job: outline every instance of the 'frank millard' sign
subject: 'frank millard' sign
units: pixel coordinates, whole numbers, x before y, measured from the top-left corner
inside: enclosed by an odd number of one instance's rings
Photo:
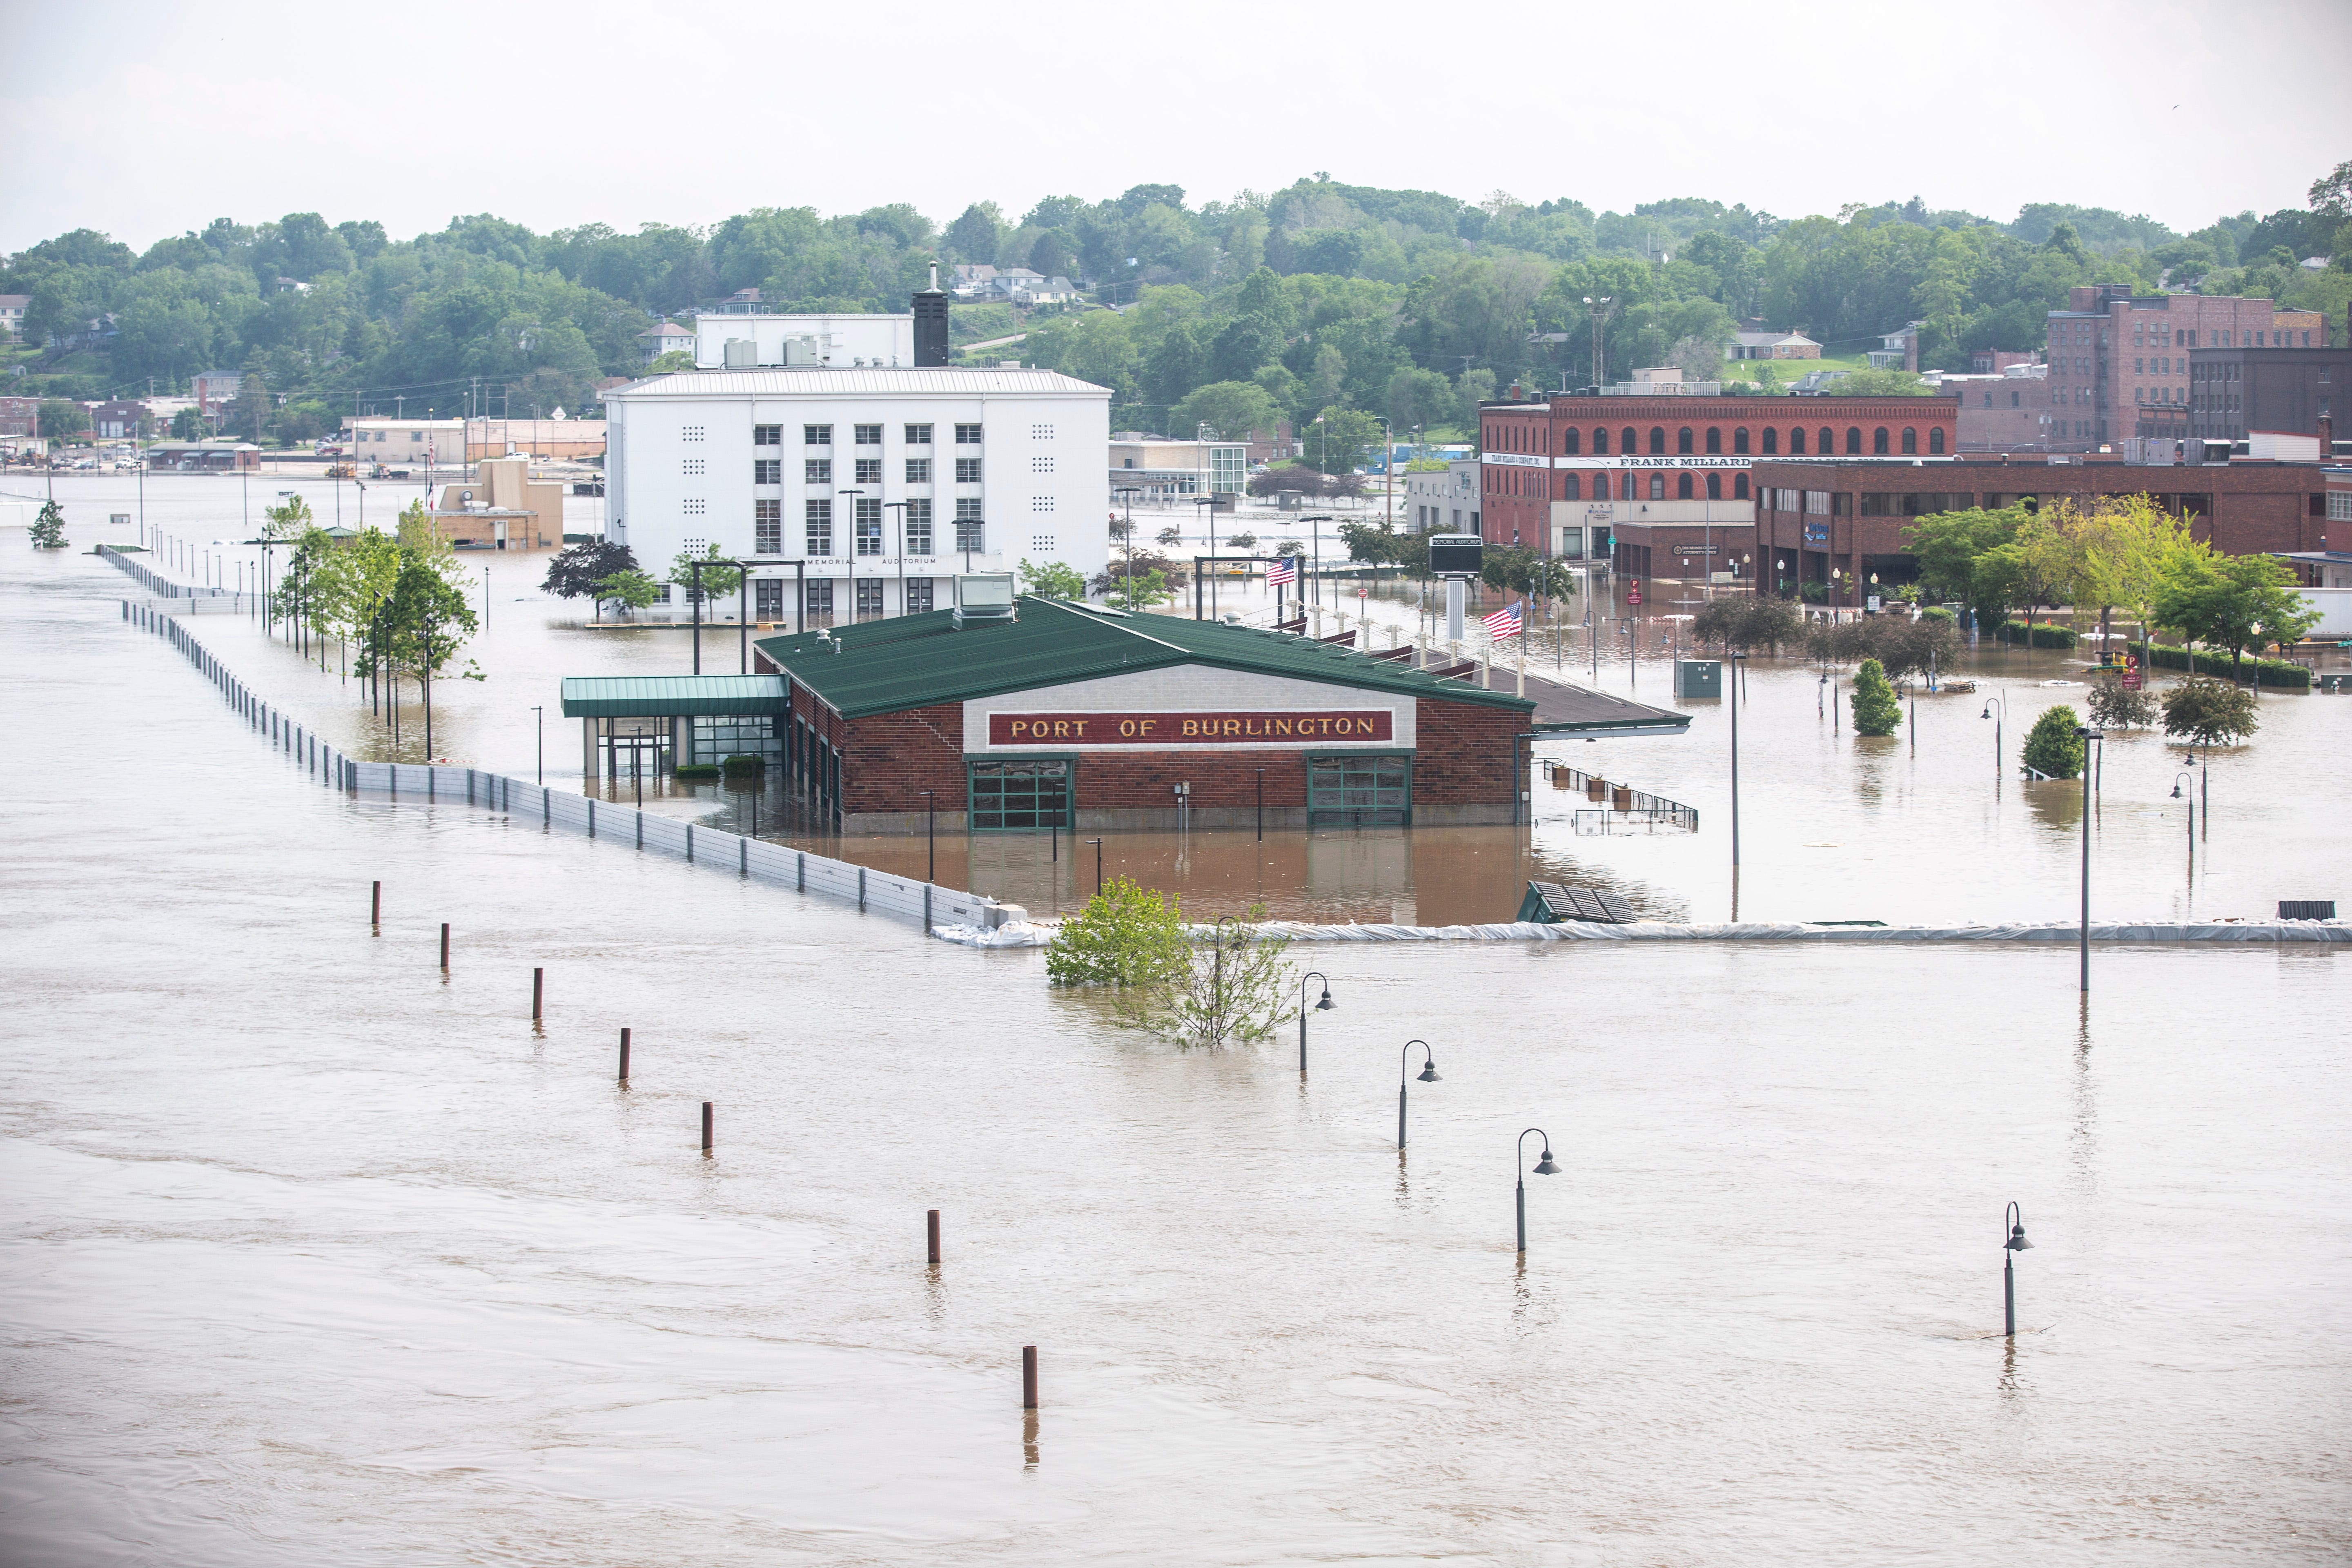
[[[1387,710],[1274,711],[990,713],[989,743],[994,746],[1169,745],[1363,742],[1387,742],[1393,739],[1392,713]]]

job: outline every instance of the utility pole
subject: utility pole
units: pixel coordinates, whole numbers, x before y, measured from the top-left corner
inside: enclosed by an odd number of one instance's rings
[[[1606,322],[1614,314],[1615,303],[1613,297],[1585,297],[1583,302],[1587,305],[1592,331],[1592,359],[1594,384],[1596,391],[1605,383],[1603,334]]]

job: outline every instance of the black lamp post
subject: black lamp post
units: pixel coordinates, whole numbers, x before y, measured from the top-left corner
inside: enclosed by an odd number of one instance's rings
[[[1098,897],[1102,890],[1103,873],[1102,868],[1102,846],[1104,841],[1100,837],[1085,841],[1097,848],[1097,884],[1096,892]]]
[[[1540,1135],[1543,1142],[1542,1151],[1534,1173],[1548,1174],[1559,1173],[1549,1146],[1549,1135],[1537,1129],[1531,1128],[1522,1131],[1517,1142],[1517,1160],[1520,1170],[1517,1189],[1517,1251],[1523,1257],[1527,1249],[1527,1236],[1524,1176],[1526,1173],[1524,1158],[1524,1138],[1531,1134]]]
[[[2195,841],[2196,801],[2193,791],[2188,797],[2186,823],[2189,854],[2193,859]],[[2170,797],[2176,799],[2183,799],[2182,780],[2194,781],[2194,774],[2187,771],[2177,772]]]
[[[2083,771],[2083,825],[2082,829],[2079,989],[2085,994],[2088,989],[2089,869],[2090,866],[2092,770],[2089,748],[2094,742],[2103,747],[2104,732],[2084,727],[2076,727],[2074,733],[2085,745]]]
[[[1214,510],[1216,499],[1213,493],[1206,498],[1195,498],[1192,503],[1197,508],[1206,505],[1210,510],[1207,515],[1206,534],[1209,548],[1210,566],[1213,567],[1216,552]],[[1215,574],[1212,571],[1210,578],[1210,608],[1213,618],[1217,615],[1217,584]]]
[[[935,795],[931,789],[919,792],[926,801],[927,832],[927,881],[936,883]]]
[[[1996,722],[1996,779],[1998,784],[2002,775],[2002,731],[2005,725],[2005,698],[1997,695],[1989,698],[1979,719],[1990,719]],[[2000,710],[1997,716],[1994,710],[1997,708]]]
[[[543,760],[543,705],[534,705],[537,748],[537,782],[543,785],[544,781]]]
[[[1748,657],[1745,652],[1729,652],[1727,661],[1732,677],[1730,735],[1731,857],[1735,871],[1740,863],[1738,727],[1739,663]]]
[[[1407,1139],[1407,1076],[1410,1072],[1410,1052],[1413,1046],[1421,1046],[1425,1052],[1424,1070],[1417,1076],[1419,1081],[1433,1082],[1441,1080],[1434,1068],[1433,1052],[1425,1040],[1415,1039],[1407,1043],[1402,1052],[1397,1147],[1401,1154],[1405,1150]],[[1524,1251],[1524,1211],[1522,1199],[1521,1213],[1521,1250]]]
[[[2033,1244],[2027,1239],[2021,1225],[2021,1212],[2018,1205],[2013,1202],[2009,1205],[2004,1217],[2007,1235],[2004,1244],[2004,1286],[2005,1337],[2013,1339],[2016,1331],[2013,1262],[2016,1253],[2032,1247]]]
[[[1319,998],[1313,1005],[1313,1010],[1319,1011],[1332,1010],[1336,1005],[1330,994],[1328,978],[1319,972],[1309,972],[1301,977],[1299,984],[1300,996],[1298,1019],[1299,1037],[1299,1069],[1303,1077],[1307,1071],[1307,1014],[1309,1010],[1305,994],[1307,979],[1321,980],[1323,986]]]

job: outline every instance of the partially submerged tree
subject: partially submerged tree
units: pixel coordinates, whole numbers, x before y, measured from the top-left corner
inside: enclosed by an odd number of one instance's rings
[[[2119,676],[2110,675],[2095,681],[2086,704],[2094,724],[2104,730],[2146,729],[2156,723],[2158,709],[2155,698],[2144,689],[2126,688]]]
[[[68,543],[63,531],[64,525],[61,507],[53,498],[45,501],[28,531],[29,543],[35,549],[58,549],[66,547]]]
[[[1058,986],[1101,987],[1121,1022],[1163,1036],[1188,1048],[1269,1037],[1286,1018],[1294,973],[1283,958],[1289,939],[1264,931],[1262,908],[1196,931],[1184,921],[1177,898],[1116,878],[1058,930],[1046,952],[1049,983]]]
[[[566,546],[551,560],[541,590],[563,598],[603,597],[598,584],[619,572],[638,572],[639,564],[628,546],[599,539]]]
[[[1024,561],[1018,565],[1018,573],[1023,592],[1041,597],[1075,601],[1083,601],[1087,594],[1087,582],[1076,570],[1061,562],[1034,564]]]
[[[1865,658],[1856,672],[1850,699],[1853,726],[1858,735],[1881,737],[1893,734],[1902,721],[1902,706],[1877,658]]]
[[[2260,725],[2256,704],[2251,691],[2233,683],[2209,677],[2191,677],[2166,693],[2161,703],[2164,727],[2167,734],[2200,746],[2229,745],[2253,734]]]
[[[2168,563],[2157,598],[2156,615],[2163,625],[2178,627],[2195,640],[2230,650],[2233,679],[2242,651],[2273,642],[2290,645],[2301,639],[2322,617],[2297,589],[2293,571],[2283,562],[2271,555],[2223,555],[2200,545],[2176,552]]]
[[[2071,706],[2061,704],[2044,710],[2029,731],[2021,755],[2027,767],[2051,778],[2074,778],[2083,772],[2087,745],[2075,732],[2081,726],[2080,717]]]

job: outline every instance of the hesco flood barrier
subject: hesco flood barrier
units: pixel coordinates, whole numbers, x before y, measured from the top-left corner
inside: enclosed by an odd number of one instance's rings
[[[918,922],[939,934],[965,941],[1026,920],[1026,910],[971,893],[882,873],[855,864],[463,765],[362,762],[336,751],[280,710],[261,700],[167,612],[122,600],[123,619],[165,638],[214,683],[232,708],[278,749],[302,762],[316,781],[345,793],[377,795],[391,802],[466,805],[504,816],[672,858],[709,870],[855,903],[858,910]]]

